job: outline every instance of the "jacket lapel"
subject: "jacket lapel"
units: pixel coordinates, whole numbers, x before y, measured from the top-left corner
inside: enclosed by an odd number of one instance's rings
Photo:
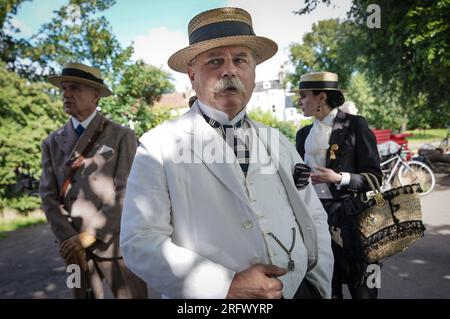
[[[298,152],[302,159],[305,159],[305,145],[306,139],[308,136],[311,130],[312,126],[312,124],[305,127],[298,132],[296,138],[296,148]]]
[[[182,126],[183,131],[193,137],[193,142],[191,145],[191,150],[222,183],[239,198],[249,206],[249,200],[243,184],[244,180],[241,169],[235,157],[233,150],[227,145],[222,136],[205,121],[198,107],[197,102],[195,102],[187,114],[186,121],[183,121]],[[212,148],[215,152],[214,157],[209,158],[214,160],[207,160]],[[228,162],[224,163],[226,158]],[[206,152],[207,156],[204,155]]]
[[[72,161],[76,159],[76,158],[80,156],[84,149],[90,141],[96,131],[102,131],[103,129],[103,125],[106,119],[104,116],[99,113],[97,113],[97,114],[86,129],[84,133],[78,140],[73,148],[73,149],[70,155],[70,160]]]
[[[339,157],[340,153],[342,150],[343,144],[349,127],[350,117],[343,112],[338,110],[333,126],[332,131],[329,142],[330,147],[328,148],[326,158],[326,167],[328,168],[333,165],[337,157]],[[331,151],[335,152],[334,153],[334,159],[332,159],[330,155]]]
[[[60,132],[60,133],[55,136],[55,140],[58,145],[63,151],[67,156],[71,154],[74,146],[77,142],[78,138],[77,134],[73,128],[71,120],[69,118],[69,120],[63,127]]]

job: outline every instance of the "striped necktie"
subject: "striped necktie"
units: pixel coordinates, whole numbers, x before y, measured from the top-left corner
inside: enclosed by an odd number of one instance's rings
[[[236,129],[240,128],[243,124],[245,120],[245,116],[239,121],[234,125],[222,125],[218,122],[203,114],[203,116],[208,124],[209,124],[214,128],[222,135],[225,140],[227,140],[227,135],[232,129],[233,135],[233,143],[232,147],[235,155],[240,166],[243,172],[245,177],[246,177],[249,165],[250,154],[248,145],[241,139],[236,135]]]

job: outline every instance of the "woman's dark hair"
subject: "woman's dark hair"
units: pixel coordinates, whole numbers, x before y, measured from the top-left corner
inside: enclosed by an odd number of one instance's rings
[[[313,90],[314,95],[318,96],[321,92],[325,92],[327,96],[326,101],[327,104],[333,109],[338,107],[345,103],[345,99],[341,91],[331,90]]]

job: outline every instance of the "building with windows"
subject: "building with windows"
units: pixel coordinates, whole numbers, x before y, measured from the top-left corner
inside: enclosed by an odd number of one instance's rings
[[[265,112],[271,112],[279,121],[289,121],[298,124],[299,121],[307,118],[298,112],[297,108],[293,104],[293,98],[294,94],[287,92],[282,86],[279,80],[272,80],[266,81],[257,82],[251,98],[247,106],[247,111],[258,110]]]

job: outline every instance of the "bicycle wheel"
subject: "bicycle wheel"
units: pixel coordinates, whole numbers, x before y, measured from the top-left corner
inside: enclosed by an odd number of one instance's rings
[[[419,183],[423,192],[419,195],[424,196],[430,193],[434,189],[435,185],[435,177],[430,167],[423,163],[418,161],[409,161],[407,163],[409,167],[402,165],[399,170],[398,174],[398,178],[402,186],[406,185],[411,184]]]

